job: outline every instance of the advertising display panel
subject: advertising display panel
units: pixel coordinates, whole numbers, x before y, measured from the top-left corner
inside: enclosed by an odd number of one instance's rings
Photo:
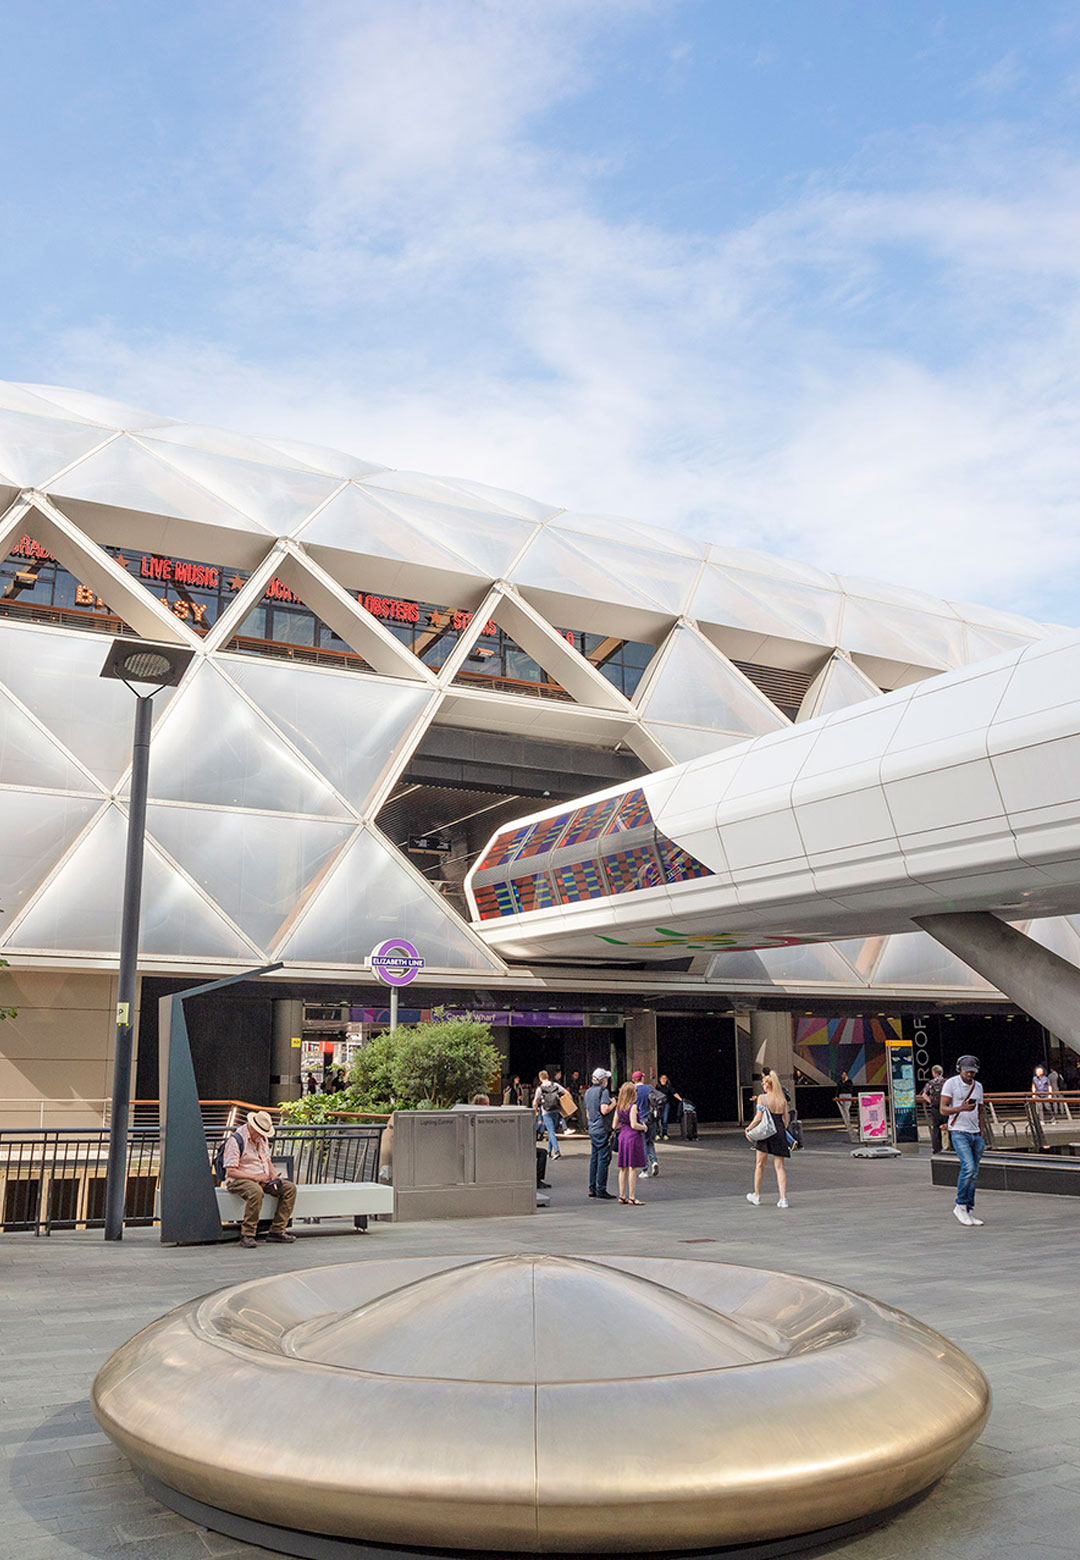
[[[860,1141],[864,1143],[885,1144],[890,1140],[886,1095],[883,1090],[861,1091],[858,1098]]]

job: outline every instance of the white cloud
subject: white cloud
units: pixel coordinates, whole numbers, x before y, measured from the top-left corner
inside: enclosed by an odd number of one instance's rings
[[[388,464],[467,475],[573,507],[624,513],[715,539],[788,552],[842,572],[882,576],[955,598],[984,599],[1033,611],[1080,568],[1080,384],[1077,377],[1078,167],[1048,148],[996,132],[918,133],[869,148],[858,168],[828,171],[777,208],[734,232],[673,232],[605,217],[589,159],[555,152],[546,111],[588,90],[620,32],[649,8],[618,0],[551,0],[544,5],[378,2],[356,9],[312,8],[292,68],[300,113],[282,118],[272,188],[293,213],[277,235],[231,246],[224,286],[234,319],[266,323],[248,340],[212,333],[136,334],[113,321],[67,333],[56,343],[51,376],[160,407],[164,413],[337,444]],[[280,318],[305,319],[311,341],[277,340]]]

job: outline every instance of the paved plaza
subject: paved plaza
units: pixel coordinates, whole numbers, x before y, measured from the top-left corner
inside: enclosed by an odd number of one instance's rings
[[[126,1461],[97,1429],[87,1400],[93,1376],[112,1349],[170,1307],[244,1277],[374,1257],[523,1252],[631,1254],[758,1265],[838,1282],[908,1311],[960,1344],[986,1372],[994,1392],[993,1414],[981,1440],[929,1496],[883,1528],[815,1552],[859,1560],[1015,1560],[1073,1560],[1080,1551],[1080,1370],[1075,1349],[1080,1323],[1076,1260],[1080,1199],[987,1192],[978,1198],[985,1228],[965,1230],[950,1216],[951,1193],[930,1185],[928,1157],[856,1162],[837,1132],[817,1131],[790,1164],[790,1210],[777,1210],[774,1195],[756,1209],[745,1201],[752,1154],[734,1133],[705,1134],[696,1145],[661,1145],[662,1174],[640,1186],[644,1208],[597,1203],[586,1198],[586,1143],[575,1139],[551,1168],[552,1206],[533,1217],[372,1226],[368,1235],[304,1229],[293,1247],[163,1249],[152,1230],[128,1231],[122,1245],[106,1245],[98,1232],[0,1236],[0,1451],[5,1467],[0,1540],[1,1560],[59,1560],[66,1556],[127,1557],[133,1560],[203,1560],[208,1555],[262,1555],[268,1552],[199,1529],[148,1499]],[[283,1437],[303,1430],[282,1424]]]

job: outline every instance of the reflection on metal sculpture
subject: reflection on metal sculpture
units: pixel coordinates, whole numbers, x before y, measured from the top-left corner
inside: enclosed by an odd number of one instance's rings
[[[291,1273],[237,1285],[171,1312],[124,1345],[99,1372],[92,1397],[99,1422],[139,1468],[168,1489],[212,1508],[298,1532],[408,1545],[528,1552],[633,1551],[730,1545],[821,1530],[886,1510],[932,1485],[977,1437],[989,1413],[989,1387],[979,1368],[945,1338],[897,1311],[831,1285],[761,1270],[705,1262],[519,1255],[368,1262]]]

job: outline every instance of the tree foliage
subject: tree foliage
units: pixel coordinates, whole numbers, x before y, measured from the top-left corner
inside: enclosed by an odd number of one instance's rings
[[[329,1120],[333,1111],[361,1111],[382,1112],[418,1108],[447,1108],[484,1089],[490,1077],[500,1069],[501,1057],[491,1040],[489,1025],[471,1017],[444,1019],[437,1009],[432,1021],[381,1033],[355,1055],[347,1088],[334,1094],[306,1096],[281,1108],[291,1121],[315,1125]]]
[[[398,1093],[394,1083],[394,1065],[399,1038],[405,1031],[400,1028],[394,1032],[386,1031],[376,1036],[356,1054],[349,1074],[350,1092],[359,1103],[353,1108],[381,1111],[392,1111],[398,1103],[395,1097]]]
[[[409,1026],[396,1032],[397,1045],[390,1075],[396,1094],[417,1104],[430,1102],[435,1108],[445,1108],[468,1099],[472,1094],[482,1089],[501,1064],[500,1054],[492,1043],[488,1025],[470,1016]]]

